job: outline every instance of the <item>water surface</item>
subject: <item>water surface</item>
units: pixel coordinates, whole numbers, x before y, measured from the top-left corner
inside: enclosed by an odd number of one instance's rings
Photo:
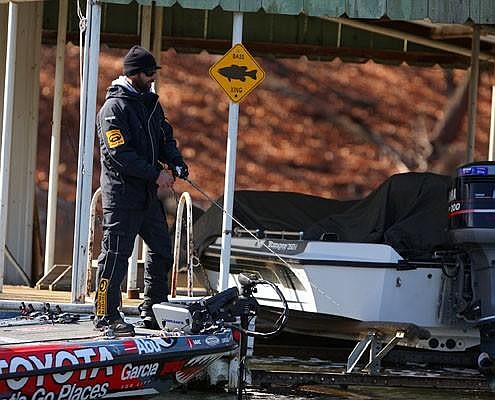
[[[491,400],[495,399],[495,395],[490,393],[484,393],[473,391],[422,389],[375,387],[364,387],[354,386],[347,389],[342,389],[338,387],[328,386],[313,386],[309,387],[303,387],[298,390],[286,391],[279,393],[272,391],[263,391],[248,389],[242,400],[303,400],[307,399],[320,400],[341,400],[345,399],[352,400],[417,400],[415,399],[428,400]],[[237,400],[237,394],[221,393],[206,393],[194,391],[188,391],[186,392],[177,392],[156,396],[153,400]]]

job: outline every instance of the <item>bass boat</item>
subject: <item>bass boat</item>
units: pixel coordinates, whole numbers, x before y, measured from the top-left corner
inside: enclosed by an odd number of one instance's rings
[[[232,329],[212,322],[210,317],[196,323],[194,331],[188,330],[186,325],[172,331],[168,329],[152,330],[137,327],[134,337],[115,337],[111,331],[101,332],[94,330],[92,320],[88,317],[84,318],[74,314],[60,313],[37,313],[33,311],[22,317],[0,320],[0,398],[16,400],[39,399],[80,400],[129,396],[139,396],[163,393],[198,376],[212,363],[222,357],[230,355],[239,346],[232,336]],[[209,312],[202,303],[197,302],[194,307],[203,315],[210,316]],[[170,310],[179,306],[169,305]],[[238,291],[232,297],[238,298]],[[162,312],[161,318],[166,319]],[[205,326],[205,321],[211,321]]]

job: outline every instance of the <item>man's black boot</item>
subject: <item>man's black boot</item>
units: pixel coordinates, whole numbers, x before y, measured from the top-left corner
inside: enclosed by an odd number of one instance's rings
[[[113,332],[115,336],[134,336],[135,334],[134,326],[130,323],[126,323],[122,318],[118,318],[120,319],[115,320],[110,323],[109,327]]]
[[[111,321],[106,317],[94,321],[95,328],[102,331],[109,330],[116,336],[134,336],[135,334],[134,326],[131,324],[125,322],[121,317]]]
[[[160,327],[156,319],[152,310],[142,310],[140,316],[141,316],[144,327],[148,329],[158,330],[161,328]]]

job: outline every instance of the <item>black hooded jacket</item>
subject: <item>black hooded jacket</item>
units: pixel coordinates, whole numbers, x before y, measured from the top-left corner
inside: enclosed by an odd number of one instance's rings
[[[162,168],[161,164],[180,165],[183,161],[173,136],[173,130],[165,117],[157,95],[151,92],[147,93],[135,93],[114,82],[108,89],[105,102],[98,114],[97,123],[101,154],[101,175],[100,180],[103,208],[138,209],[145,209],[157,195],[157,188],[156,181]]]

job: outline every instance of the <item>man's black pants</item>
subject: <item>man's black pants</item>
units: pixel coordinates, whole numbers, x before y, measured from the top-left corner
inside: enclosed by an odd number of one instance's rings
[[[103,231],[102,250],[98,260],[97,292],[95,298],[95,309],[97,318],[105,317],[112,321],[120,317],[118,309],[121,297],[121,284],[127,272],[128,260],[132,253],[136,236],[139,234],[149,248],[146,259],[144,277],[144,306],[150,309],[152,305],[166,300],[168,292],[168,280],[167,276],[172,264],[171,245],[165,214],[162,203],[156,198],[147,210],[103,209]]]

